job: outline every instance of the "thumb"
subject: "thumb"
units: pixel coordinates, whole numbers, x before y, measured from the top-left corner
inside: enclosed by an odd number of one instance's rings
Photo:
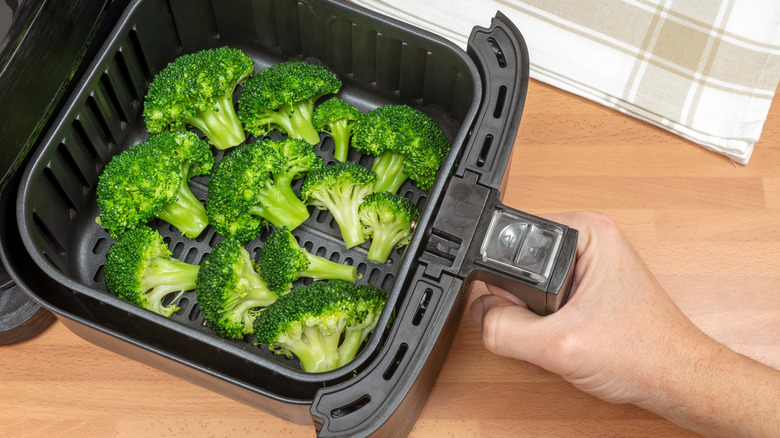
[[[487,349],[495,354],[528,362],[535,362],[533,350],[538,348],[538,343],[534,340],[532,326],[542,318],[526,308],[499,296],[487,294],[476,299],[470,309],[472,318],[478,326],[482,327],[482,342]]]

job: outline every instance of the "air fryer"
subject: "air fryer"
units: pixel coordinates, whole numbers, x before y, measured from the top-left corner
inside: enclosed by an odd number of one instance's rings
[[[3,60],[20,73],[1,77],[3,102],[25,102],[25,111],[2,115],[18,122],[8,125],[3,157],[15,157],[3,166],[5,188],[1,203],[0,252],[14,288],[87,341],[165,371],[292,422],[312,425],[320,436],[392,436],[412,428],[445,357],[475,280],[502,286],[527,302],[531,310],[543,315],[556,311],[567,299],[574,263],[577,231],[502,204],[501,194],[528,86],[528,55],[521,32],[500,12],[491,22],[473,29],[466,52],[438,36],[349,3],[335,0],[178,0],[88,1],[36,1],[28,26],[5,47]],[[452,148],[431,191],[421,191],[410,180],[398,191],[421,207],[423,212],[409,246],[395,251],[383,266],[366,260],[367,246],[346,250],[337,243],[338,230],[327,212],[312,210],[312,215],[296,232],[301,244],[329,258],[356,265],[363,281],[388,291],[388,304],[372,337],[349,367],[315,374],[301,372],[295,358],[288,359],[250,342],[221,340],[204,325],[194,292],[185,293],[178,312],[168,319],[116,298],[104,290],[101,267],[111,237],[96,224],[95,183],[107,160],[147,136],[141,115],[144,92],[155,73],[180,54],[225,45],[241,48],[255,60],[256,69],[292,58],[324,64],[345,81],[339,96],[364,112],[386,103],[406,103],[431,115],[448,135]],[[162,233],[177,258],[199,263],[218,237],[211,229],[197,239],[187,239],[159,220],[151,224]],[[22,94],[23,83],[36,80],[20,72],[38,72],[37,100]],[[200,178],[191,185],[195,195],[205,200],[208,178]],[[329,139],[325,136],[318,149],[326,163],[333,161]],[[351,160],[369,166],[372,159],[352,151]],[[262,248],[262,235],[247,246],[253,255]],[[40,69],[43,62],[60,68]]]

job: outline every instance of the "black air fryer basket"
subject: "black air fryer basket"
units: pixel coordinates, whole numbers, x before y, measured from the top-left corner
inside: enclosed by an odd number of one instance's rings
[[[29,161],[19,186],[16,208],[17,235],[4,228],[3,259],[17,284],[76,334],[95,344],[163,370],[290,421],[314,425],[320,436],[403,435],[412,428],[447,352],[475,279],[497,284],[521,296],[537,314],[553,313],[567,298],[577,231],[501,205],[500,192],[521,116],[528,82],[528,58],[522,35],[500,12],[488,28],[475,27],[466,52],[434,35],[345,2],[330,0],[138,0],[131,2],[97,50]],[[357,266],[361,280],[389,292],[389,301],[374,334],[349,366],[322,374],[304,374],[296,361],[252,343],[219,339],[203,322],[193,291],[182,296],[179,311],[168,319],[106,294],[101,269],[111,239],[96,222],[95,188],[98,175],[111,157],[147,137],[141,116],[143,97],[153,76],[178,55],[225,45],[241,49],[255,60],[256,70],[289,59],[301,59],[328,67],[342,78],[344,86],[338,95],[364,112],[383,104],[409,104],[431,115],[447,134],[453,146],[433,188],[425,193],[408,180],[398,193],[410,198],[424,211],[409,245],[381,265],[366,260],[367,245],[345,251],[330,213],[312,209],[312,216],[294,232],[303,247],[316,255]],[[210,227],[197,239],[188,239],[160,220],[151,224],[161,232],[178,259],[199,264],[219,238]],[[199,176],[191,184],[194,194],[205,201],[207,178]],[[325,137],[317,149],[327,163],[333,162],[331,140]],[[349,159],[369,167],[372,159],[352,151]],[[247,246],[253,255],[262,247],[263,235]]]

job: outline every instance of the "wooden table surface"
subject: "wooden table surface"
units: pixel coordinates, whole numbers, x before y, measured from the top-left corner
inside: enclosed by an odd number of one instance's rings
[[[533,214],[585,209],[603,210],[613,216],[680,307],[703,331],[736,350],[780,368],[780,103],[777,98],[749,166],[741,166],[669,133],[533,80],[510,167],[511,177],[503,202]],[[40,335],[19,345],[0,347],[0,437],[64,436],[68,437],[151,436],[221,437],[258,436],[314,436],[314,427],[291,424],[187,382],[83,341],[57,321]],[[531,371],[516,362],[492,355],[481,346],[478,330],[466,314],[461,322],[447,359],[412,433],[416,437],[654,436],[677,437],[693,435],[657,416],[630,405],[612,405],[580,392],[557,376],[544,371]],[[473,295],[485,293],[484,285],[477,285]]]

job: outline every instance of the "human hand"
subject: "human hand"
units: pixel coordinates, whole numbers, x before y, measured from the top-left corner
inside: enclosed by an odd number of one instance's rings
[[[542,317],[531,312],[520,299],[499,288],[488,286],[490,293],[476,299],[471,308],[471,316],[482,329],[482,340],[487,349],[497,354],[521,360],[559,374],[579,389],[610,402],[635,404],[658,414],[682,426],[709,436],[780,436],[780,371],[739,354],[710,338],[696,327],[671,300],[614,222],[607,216],[592,211],[545,216],[549,219],[579,230],[576,264],[570,299],[557,313]]]
[[[583,212],[546,216],[551,220],[568,225],[579,231],[576,265],[570,300],[557,313],[544,317],[531,313],[520,299],[499,288],[488,286],[491,293],[477,299],[471,309],[472,318],[482,327],[483,344],[492,352],[534,364],[560,375],[582,390],[610,402],[631,403],[652,408],[665,400],[664,382],[673,370],[689,366],[693,350],[712,346],[713,342],[696,327],[677,307],[662,288],[615,223],[605,215],[592,212]]]

